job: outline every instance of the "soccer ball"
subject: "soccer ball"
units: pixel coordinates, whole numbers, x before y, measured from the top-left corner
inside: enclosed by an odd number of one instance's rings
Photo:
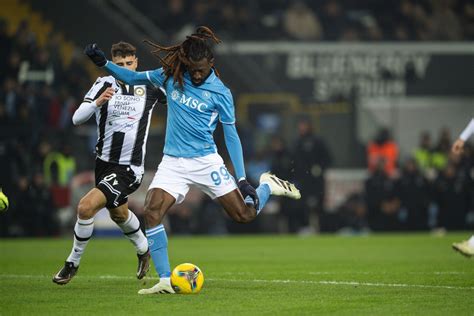
[[[175,267],[171,275],[171,284],[175,292],[179,294],[195,294],[199,293],[203,285],[204,281],[204,276],[201,270],[196,265],[189,263],[184,263]]]
[[[9,206],[9,202],[7,196],[0,190],[0,212],[2,212],[7,210]]]

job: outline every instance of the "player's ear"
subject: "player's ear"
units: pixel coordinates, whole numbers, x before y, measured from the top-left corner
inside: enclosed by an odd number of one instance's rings
[[[135,60],[137,68],[138,66],[138,58],[136,56]]]
[[[214,62],[215,60],[213,56],[209,61],[210,67],[213,67],[214,66]]]

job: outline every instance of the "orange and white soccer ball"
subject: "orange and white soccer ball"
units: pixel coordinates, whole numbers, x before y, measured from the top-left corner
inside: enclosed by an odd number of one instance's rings
[[[199,293],[203,285],[204,281],[204,276],[201,270],[195,265],[191,263],[184,263],[175,267],[171,275],[171,284],[174,290],[178,294],[195,294]]]

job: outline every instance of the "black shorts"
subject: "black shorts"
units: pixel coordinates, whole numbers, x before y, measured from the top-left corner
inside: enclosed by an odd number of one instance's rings
[[[100,190],[106,197],[106,208],[115,208],[122,205],[128,201],[128,195],[132,193],[138,189],[141,183],[142,175],[136,175],[130,166],[110,163],[97,158],[95,168],[95,180],[96,188]]]

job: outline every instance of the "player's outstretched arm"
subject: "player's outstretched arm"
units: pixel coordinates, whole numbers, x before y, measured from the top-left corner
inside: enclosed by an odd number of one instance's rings
[[[118,66],[111,62],[107,60],[103,51],[95,44],[88,44],[85,49],[84,52],[98,67],[102,67],[110,73],[113,77],[126,83],[132,85],[149,84],[150,82],[147,72],[138,72],[132,71],[122,67]]]
[[[104,67],[104,69],[117,79],[122,81],[130,85],[143,85],[150,84],[150,81],[148,77],[147,72],[135,72],[119,66],[109,61],[108,60]]]
[[[255,208],[258,209],[259,207],[259,202],[257,193],[255,189],[247,182],[246,177],[243,156],[243,152],[240,139],[236,129],[235,124],[228,124],[222,123],[223,128],[225,143],[235,171],[236,176],[238,180],[238,186],[244,198],[250,196],[254,202]]]
[[[239,180],[246,177],[244,165],[243,154],[241,142],[236,129],[235,124],[222,124],[223,128],[225,143],[234,168],[237,179]]]

